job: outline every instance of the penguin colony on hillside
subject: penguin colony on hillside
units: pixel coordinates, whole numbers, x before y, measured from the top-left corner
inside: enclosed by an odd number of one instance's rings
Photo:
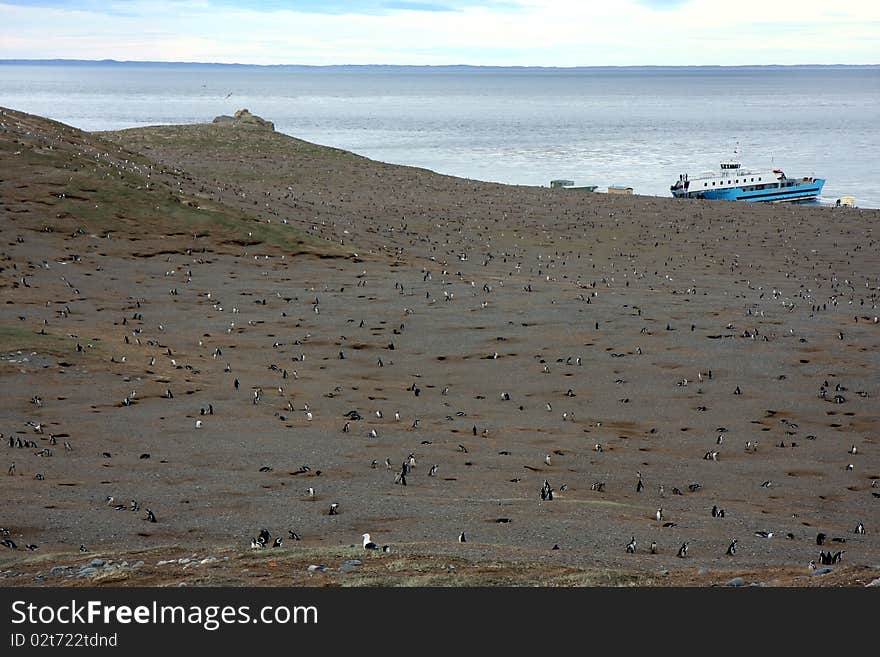
[[[437,188],[352,184],[319,195],[317,186],[280,190],[249,179],[224,184],[165,168],[153,180],[240,210],[340,250],[339,258],[311,259],[246,237],[226,242],[199,234],[144,236],[130,242],[114,231],[43,230],[69,199],[54,198],[51,216],[27,208],[0,226],[0,281],[6,300],[1,321],[34,339],[35,349],[0,352],[6,386],[0,440],[7,453],[3,546],[10,549],[146,547],[197,526],[204,541],[264,549],[348,543],[370,526],[362,547],[374,550],[373,535],[401,550],[438,542],[460,551],[515,546],[586,564],[596,557],[627,564],[651,557],[799,566],[817,559],[807,527],[825,528],[822,541],[846,542],[848,561],[880,555],[869,514],[878,500],[876,447],[866,428],[880,392],[860,365],[878,341],[876,240],[860,222],[841,228],[806,210],[582,198],[539,189],[481,186],[471,181],[425,179]],[[142,165],[84,144],[71,161],[104,167],[122,176],[147,175]],[[296,526],[285,538],[247,528]],[[844,550],[823,551],[818,563],[840,563]],[[24,149],[41,138],[17,132]]]

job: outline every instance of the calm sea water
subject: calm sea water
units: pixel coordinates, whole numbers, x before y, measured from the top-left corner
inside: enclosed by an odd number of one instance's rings
[[[591,68],[565,69],[434,67],[264,67],[173,64],[27,63],[0,62],[0,105],[45,116],[92,131],[158,124],[203,122],[243,107],[276,123],[276,129],[299,138],[352,151],[381,161],[418,166],[462,177],[517,184],[548,185],[551,179],[567,178],[583,184],[634,186],[636,193],[666,196],[680,173],[696,174],[717,168],[738,142],[745,167],[782,168],[791,176],[810,175],[827,178],[822,201],[827,204],[844,195],[854,196],[859,207],[880,207],[880,67]]]

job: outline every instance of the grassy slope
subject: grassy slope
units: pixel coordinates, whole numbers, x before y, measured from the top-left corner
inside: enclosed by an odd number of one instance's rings
[[[34,230],[69,233],[77,230],[98,234],[117,233],[130,236],[208,235],[220,244],[235,245],[266,244],[294,254],[340,255],[335,246],[307,235],[292,225],[268,224],[239,209],[216,203],[205,203],[185,192],[182,183],[194,180],[189,174],[177,168],[164,166],[95,135],[43,118],[0,108],[0,193],[4,214],[19,225]]]

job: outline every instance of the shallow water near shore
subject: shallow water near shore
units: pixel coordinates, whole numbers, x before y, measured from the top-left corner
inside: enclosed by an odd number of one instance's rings
[[[880,97],[880,67],[675,67],[558,69],[446,67],[271,67],[180,64],[58,63],[5,63],[0,64],[0,105],[45,116],[89,130],[109,130],[158,124],[191,123],[246,107],[258,115],[271,117],[279,131],[307,140],[348,150],[385,162],[417,166],[465,178],[525,185],[548,185],[551,179],[566,178],[583,184],[632,186],[637,194],[669,196],[669,186],[685,171],[692,176],[717,167],[739,142],[745,167],[782,168],[791,176],[807,175],[827,178],[821,202],[829,205],[842,196],[854,196],[859,207],[880,208],[880,126],[876,120]]]

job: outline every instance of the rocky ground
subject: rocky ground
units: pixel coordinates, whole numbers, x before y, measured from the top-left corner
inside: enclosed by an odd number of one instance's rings
[[[483,183],[380,163],[287,137],[254,120],[93,134],[9,110],[0,110],[0,417],[4,538],[14,545],[0,548],[0,581],[5,585],[73,584],[458,585],[710,585],[731,582],[794,586],[868,584],[880,576],[878,424],[878,211],[612,196]],[[261,528],[283,545],[251,550]],[[362,550],[364,532],[390,552]],[[835,564],[821,564],[820,552],[841,553]]]

